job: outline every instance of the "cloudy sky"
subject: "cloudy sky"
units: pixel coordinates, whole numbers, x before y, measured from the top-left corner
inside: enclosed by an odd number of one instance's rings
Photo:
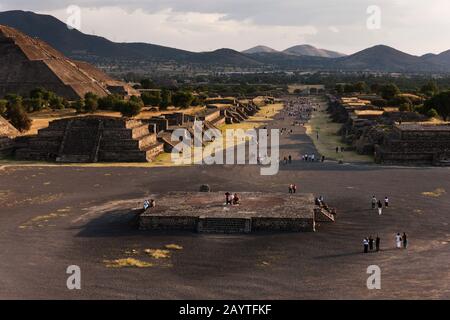
[[[450,0],[254,0],[61,0],[0,0],[0,11],[18,9],[50,14],[65,22],[70,17],[66,10],[71,4],[81,8],[81,32],[104,36],[113,41],[128,42],[141,41],[195,51],[207,51],[225,47],[241,50],[257,45],[266,45],[279,50],[295,45],[307,43],[322,48],[348,53],[352,53],[376,44],[385,44],[410,53],[419,55],[430,52],[437,53],[450,49]],[[377,6],[380,11],[373,9],[373,5]]]

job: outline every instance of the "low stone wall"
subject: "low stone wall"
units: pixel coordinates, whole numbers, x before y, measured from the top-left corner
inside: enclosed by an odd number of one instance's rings
[[[256,218],[252,218],[252,224],[251,226],[252,232],[268,232],[272,231],[283,232],[308,232],[315,231],[315,223],[314,219],[300,218],[277,218],[260,217]]]
[[[239,219],[246,221],[242,222],[235,218],[206,218],[187,216],[153,216],[144,214],[139,217],[139,228],[142,230],[162,230],[185,231],[204,233],[239,233],[262,232],[315,232],[315,222],[313,218],[279,218],[257,217],[249,219]]]
[[[139,230],[170,230],[189,231],[193,232],[197,231],[197,227],[199,218],[198,217],[186,216],[185,217],[179,216],[159,216],[141,215],[139,221]]]

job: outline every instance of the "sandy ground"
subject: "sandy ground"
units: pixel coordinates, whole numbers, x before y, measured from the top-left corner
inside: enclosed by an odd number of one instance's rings
[[[294,127],[294,134],[281,136],[281,157],[291,154],[295,161],[289,165],[283,165],[276,176],[261,176],[258,166],[229,165],[156,168],[122,167],[0,166],[0,298],[171,299],[348,299],[352,298],[373,299],[450,299],[450,230],[449,226],[450,190],[449,168],[405,168],[358,164],[340,165],[333,161],[322,163],[306,163],[298,160],[299,155],[316,151],[304,128]],[[230,235],[204,235],[188,233],[150,233],[136,230],[130,208],[138,207],[144,199],[155,193],[173,191],[195,191],[206,182],[213,190],[287,192],[288,183],[296,183],[300,191],[324,196],[327,202],[338,209],[337,223],[319,225],[316,233]],[[82,273],[82,290],[70,292],[66,286],[66,268],[70,265],[79,265]],[[368,265],[378,265],[381,269],[382,289],[373,291],[366,288],[367,270]],[[362,254],[362,240],[365,236],[380,234],[382,251],[378,253]],[[392,206],[379,216],[369,208],[373,193],[380,198],[389,195]],[[394,248],[394,234],[405,231],[409,236],[410,247],[406,250]],[[269,127],[287,127],[290,120],[270,122]]]

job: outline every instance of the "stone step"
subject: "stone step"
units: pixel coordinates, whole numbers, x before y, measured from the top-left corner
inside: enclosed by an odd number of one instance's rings
[[[103,138],[101,144],[101,149],[106,151],[129,150],[144,150],[149,146],[156,143],[157,141],[156,135],[152,134],[147,134],[149,135],[144,136],[139,139],[119,139]]]

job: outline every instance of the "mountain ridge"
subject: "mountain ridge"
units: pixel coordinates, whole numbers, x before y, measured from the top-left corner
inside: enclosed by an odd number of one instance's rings
[[[200,65],[205,68],[211,67],[230,67],[243,69],[278,70],[306,69],[311,70],[339,70],[389,72],[450,72],[450,49],[439,54],[428,54],[421,56],[412,55],[384,45],[377,45],[346,56],[330,57],[330,53],[341,55],[338,53],[322,49],[318,49],[308,45],[295,46],[280,52],[266,46],[259,46],[248,49],[255,53],[241,52],[232,49],[224,48],[208,52],[194,52],[152,44],[140,42],[130,43],[115,43],[103,37],[85,34],[75,29],[69,30],[65,23],[52,16],[16,10],[0,12],[0,23],[14,28],[32,37],[37,37],[72,59],[81,60],[100,65],[103,60],[116,62],[147,61],[165,64],[169,62],[184,65]],[[312,50],[320,50],[318,56],[303,53]]]

